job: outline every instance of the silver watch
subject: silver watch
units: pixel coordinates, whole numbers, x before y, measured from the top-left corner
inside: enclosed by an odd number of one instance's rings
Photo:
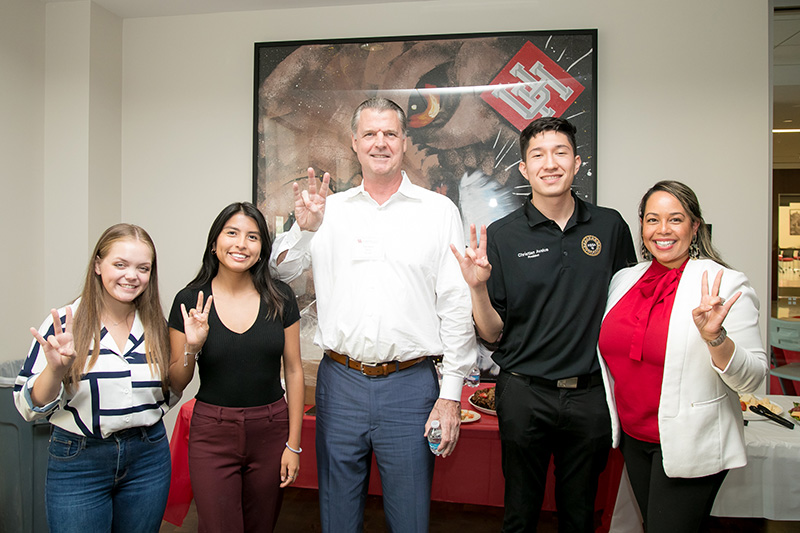
[[[716,347],[720,345],[724,342],[727,337],[727,333],[724,327],[721,325],[720,330],[718,337],[710,341],[706,341],[708,345],[712,347]]]

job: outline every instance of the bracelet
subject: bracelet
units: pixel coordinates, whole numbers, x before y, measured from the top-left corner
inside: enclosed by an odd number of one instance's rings
[[[302,453],[302,448],[295,449],[291,447],[287,441],[285,445],[286,447],[286,448],[295,453],[298,454]]]
[[[195,353],[190,352],[188,349],[188,344],[185,344],[184,349],[184,356],[183,367],[187,367],[189,363],[188,360],[188,356],[193,355],[196,362],[199,360],[199,356],[202,350],[202,349]]]
[[[714,347],[720,346],[725,340],[727,337],[727,333],[724,327],[720,326],[720,331],[718,337],[710,341],[705,341],[709,346]]]

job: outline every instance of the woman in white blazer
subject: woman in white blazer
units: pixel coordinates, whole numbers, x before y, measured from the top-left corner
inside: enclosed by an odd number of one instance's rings
[[[768,366],[758,324],[758,300],[745,275],[727,267],[712,246],[710,233],[693,190],[678,181],[661,181],[646,192],[639,206],[644,263],[619,271],[612,280],[598,347],[612,421],[613,446],[620,446],[647,532],[702,531],[727,470],[746,465],[742,417],[737,393],[754,391],[765,377]]]

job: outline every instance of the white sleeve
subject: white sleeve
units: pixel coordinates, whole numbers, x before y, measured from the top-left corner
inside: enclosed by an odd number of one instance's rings
[[[445,224],[444,236],[447,241],[441,243],[440,264],[436,284],[436,309],[441,322],[441,337],[444,348],[443,353],[443,377],[439,398],[457,401],[461,399],[463,380],[477,360],[477,345],[472,318],[472,308],[469,288],[464,280],[459,266],[449,247],[452,242],[459,250],[464,248],[463,228],[457,208],[453,205]]]
[[[302,231],[296,221],[289,231],[277,236],[272,246],[272,251],[269,262],[270,270],[273,276],[282,281],[288,283],[300,276],[311,264],[310,244],[316,232]],[[277,264],[278,258],[283,252],[287,252],[282,262]]]

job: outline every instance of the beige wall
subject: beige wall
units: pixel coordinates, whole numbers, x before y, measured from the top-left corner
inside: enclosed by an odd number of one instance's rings
[[[254,41],[524,30],[554,28],[598,28],[599,106],[598,203],[619,208],[633,229],[638,226],[634,208],[647,187],[661,178],[686,180],[700,196],[708,221],[714,225],[714,239],[727,259],[750,276],[759,295],[767,297],[769,194],[769,13],[766,3],[738,0],[643,2],[586,0],[560,3],[525,0],[486,3],[444,0],[417,3],[126,20],[124,33],[123,162],[123,216],[153,230],[162,263],[162,291],[166,301],[196,272],[206,231],[216,213],[230,201],[251,198],[253,45]]]
[[[251,199],[253,42],[276,40],[583,28],[598,28],[599,102],[598,200],[619,210],[636,230],[635,206],[644,190],[659,178],[683,179],[697,191],[721,252],[734,265],[748,274],[762,300],[768,298],[770,154],[769,12],[767,3],[739,0],[648,2],[576,0],[558,3],[535,0],[468,1],[446,0],[400,4],[119,20],[86,0],[42,7],[37,1],[7,0],[0,4],[0,109],[4,109],[0,129],[5,239],[2,283],[1,360],[21,358],[29,343],[28,325],[38,325],[48,307],[61,304],[79,289],[87,256],[101,229],[119,218],[145,226],[155,239],[160,257],[162,301],[167,309],[175,292],[196,273],[205,235],[215,214],[231,200]]]
[[[39,324],[44,316],[44,266],[45,248],[43,160],[44,156],[44,108],[45,12],[43,4],[26,0],[4,0],[0,5],[0,224],[4,237],[0,242],[0,330],[0,362],[24,358],[30,338],[28,327]],[[54,240],[60,237],[55,231],[49,234]]]

